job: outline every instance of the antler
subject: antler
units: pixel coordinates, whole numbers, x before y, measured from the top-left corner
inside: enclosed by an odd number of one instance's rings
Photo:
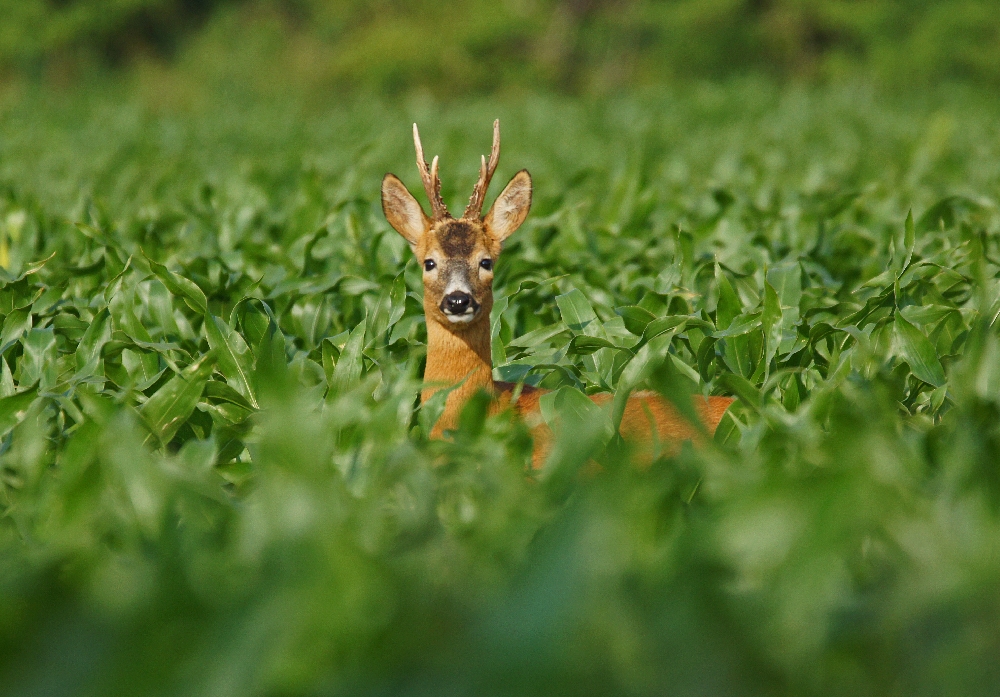
[[[438,175],[438,156],[434,157],[429,170],[423,151],[416,122],[413,123],[413,133],[417,164],[423,183],[424,188],[432,208],[433,220],[439,220],[450,216],[440,194],[440,181]]]
[[[475,217],[480,217],[487,190],[498,163],[500,151],[500,140],[499,119],[493,123],[493,140],[489,162],[482,156],[479,180],[475,186],[468,205],[463,215],[464,218]]]

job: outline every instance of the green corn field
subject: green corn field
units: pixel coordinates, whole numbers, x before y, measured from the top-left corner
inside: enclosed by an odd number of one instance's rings
[[[0,108],[0,690],[19,695],[991,695],[1000,682],[1000,105],[986,94],[954,87],[892,98],[859,86],[802,87],[738,80],[589,98],[513,94],[500,99],[359,99],[312,104],[222,96],[196,109],[163,110],[115,96],[25,96]],[[424,203],[409,133],[417,120],[429,156],[440,154],[444,199],[457,209],[470,193],[496,117],[505,142],[497,182],[526,167],[536,183],[532,213],[497,261],[492,327],[495,376],[553,390],[546,414],[557,439],[543,470],[531,471],[531,435],[510,413],[487,417],[487,398],[470,402],[450,440],[426,438],[444,404],[418,402],[426,340],[420,268],[380,211],[379,181],[394,171]],[[737,396],[713,440],[638,466],[602,411],[583,394],[655,389],[684,409],[690,394]]]

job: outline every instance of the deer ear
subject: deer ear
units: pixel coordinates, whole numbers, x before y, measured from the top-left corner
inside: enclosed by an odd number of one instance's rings
[[[403,183],[394,174],[386,174],[382,183],[382,204],[384,215],[392,227],[414,248],[421,237],[429,227],[429,220],[418,202],[409,192]]]
[[[510,181],[500,194],[483,220],[487,229],[498,241],[503,241],[517,230],[527,217],[531,205],[532,189],[532,183],[531,178],[527,170],[520,170]]]

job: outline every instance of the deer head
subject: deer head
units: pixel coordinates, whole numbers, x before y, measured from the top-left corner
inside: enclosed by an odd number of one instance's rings
[[[524,169],[514,175],[485,216],[481,214],[485,196],[499,159],[499,120],[494,122],[493,143],[489,160],[483,157],[478,181],[463,215],[457,219],[450,214],[441,198],[437,156],[430,165],[426,163],[416,123],[413,128],[418,167],[431,208],[431,216],[426,215],[422,207],[395,175],[386,173],[382,183],[382,204],[387,221],[410,245],[423,269],[424,305],[428,321],[434,320],[454,332],[461,332],[488,321],[493,302],[493,270],[504,241],[522,224],[530,209],[532,186],[530,175]]]

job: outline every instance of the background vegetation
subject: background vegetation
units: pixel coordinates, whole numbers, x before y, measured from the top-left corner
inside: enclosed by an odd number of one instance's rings
[[[235,0],[0,0],[0,68],[71,85],[101,66],[146,63],[175,70],[189,79],[242,80],[272,91],[277,83],[294,89],[406,91],[421,87],[446,96],[514,89],[552,89],[572,93],[607,93],[640,84],[757,73],[783,78],[841,82],[861,77],[897,88],[957,79],[997,87],[1000,83],[1000,19],[991,0],[505,0],[464,0],[446,3],[423,1]]]
[[[993,695],[998,676],[1000,541],[1000,155],[996,23],[985,2],[742,2],[431,4],[0,0],[0,512],[0,673],[4,693],[18,695],[885,695]],[[523,425],[472,401],[451,441],[427,440],[441,403],[417,404],[425,345],[419,266],[381,215],[377,188],[385,171],[397,172],[420,196],[408,128],[418,120],[428,152],[440,154],[445,198],[453,207],[469,195],[494,117],[504,124],[500,180],[527,166],[536,182],[533,212],[497,264],[493,351],[497,376],[552,388],[542,407],[557,444],[543,471],[529,472],[531,440]],[[685,409],[692,392],[739,397],[712,442],[666,451],[643,468],[583,392],[610,391],[622,398],[635,388],[656,389]]]

